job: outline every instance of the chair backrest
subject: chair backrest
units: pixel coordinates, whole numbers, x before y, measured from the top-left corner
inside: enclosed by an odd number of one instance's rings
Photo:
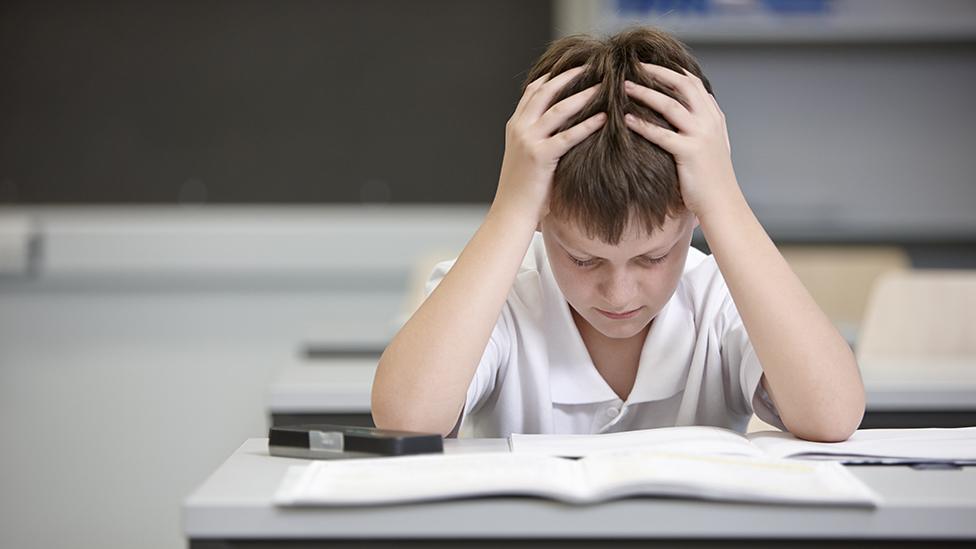
[[[830,246],[786,245],[779,249],[794,271],[821,308],[847,338],[854,339],[859,331],[862,322],[870,292],[878,277],[891,270],[902,270],[910,268],[910,260],[902,248],[890,246]]]
[[[857,347],[858,358],[865,360],[920,357],[925,358],[960,359],[976,364],[976,271],[952,270],[909,270],[889,273],[879,279],[871,296]]]

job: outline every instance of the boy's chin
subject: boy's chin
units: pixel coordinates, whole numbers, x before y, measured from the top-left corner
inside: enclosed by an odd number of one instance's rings
[[[606,337],[612,339],[628,339],[637,335],[647,327],[652,318],[647,318],[643,315],[639,315],[633,319],[621,320],[613,320],[606,318],[595,319],[594,321],[590,321],[591,326]]]

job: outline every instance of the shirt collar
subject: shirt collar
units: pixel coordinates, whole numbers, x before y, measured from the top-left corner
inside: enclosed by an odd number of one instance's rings
[[[553,276],[544,245],[540,241],[536,259],[542,287],[543,311],[550,371],[550,389],[552,402],[562,404],[585,404],[611,401],[620,399],[595,368],[572,317],[570,306],[561,292]],[[653,321],[641,352],[639,366],[634,386],[626,402],[633,403],[667,399],[684,389],[694,345],[695,327],[691,309],[682,303],[681,281],[678,288]]]

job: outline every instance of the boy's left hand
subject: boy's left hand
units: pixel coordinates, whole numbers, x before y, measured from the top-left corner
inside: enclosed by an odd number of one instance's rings
[[[688,106],[666,94],[630,81],[625,81],[625,90],[628,95],[658,112],[676,128],[677,132],[629,114],[624,119],[629,128],[672,154],[675,160],[685,206],[699,217],[714,203],[721,204],[728,193],[738,191],[730,154],[730,146],[724,113],[698,77],[686,71],[682,74],[662,66],[642,62],[642,67],[652,79],[675,91]]]

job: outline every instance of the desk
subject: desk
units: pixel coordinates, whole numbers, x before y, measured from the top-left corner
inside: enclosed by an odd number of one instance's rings
[[[951,427],[976,426],[976,364],[969,360],[938,358],[923,360],[908,357],[901,359],[890,358],[861,360],[860,366],[866,390],[867,410],[860,428],[937,427]]]
[[[346,353],[317,359],[299,360],[280,369],[269,388],[268,399],[272,425],[308,423],[335,423],[372,426],[370,414],[370,390],[380,351],[374,355]],[[877,363],[863,368],[867,402],[867,410],[860,428],[899,428],[976,426],[976,367],[969,369],[972,373],[943,380],[921,366],[911,368],[900,366],[889,370]]]
[[[380,352],[373,356],[356,356],[351,354],[323,359],[299,360],[284,367],[277,373],[268,393],[267,401],[272,425],[290,425],[306,423],[332,423],[373,427],[370,411],[370,392]]]
[[[183,529],[192,549],[245,546],[250,548],[288,546],[312,547],[314,539],[320,543],[369,538],[378,544],[386,538],[452,542],[481,539],[558,540],[561,547],[577,537],[596,546],[601,539],[664,540],[673,545],[675,539],[697,540],[703,544],[711,540],[751,540],[749,545],[794,539],[875,540],[914,540],[928,547],[938,541],[976,539],[976,466],[955,470],[917,470],[900,466],[863,466],[850,469],[883,497],[884,503],[876,509],[769,505],[652,498],[632,498],[590,506],[573,506],[543,499],[506,497],[379,507],[343,508],[275,508],[270,500],[287,468],[307,461],[268,456],[266,439],[249,439],[183,502]],[[445,452],[508,451],[505,439],[462,439],[445,441]]]

